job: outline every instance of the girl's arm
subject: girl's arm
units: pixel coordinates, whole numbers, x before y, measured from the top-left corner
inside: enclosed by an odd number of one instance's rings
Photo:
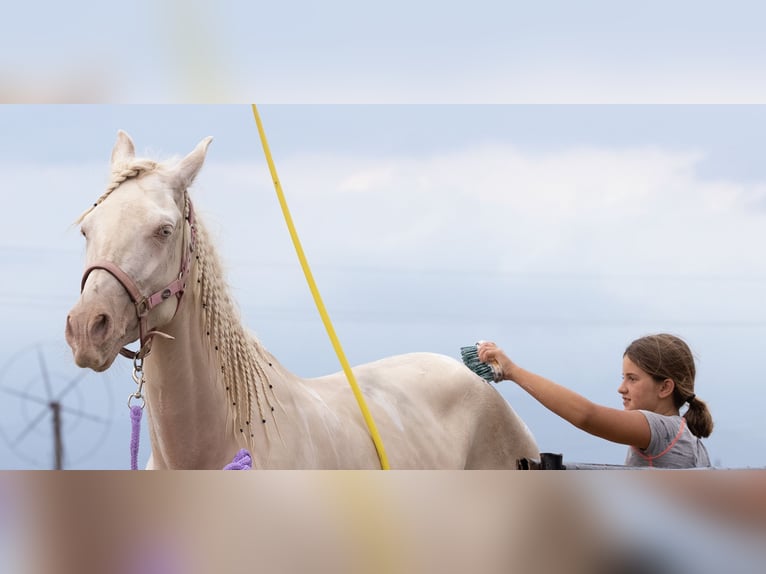
[[[613,442],[629,445],[644,449],[648,447],[651,437],[649,423],[643,414],[638,411],[624,411],[596,404],[575,392],[541,376],[526,370],[516,365],[493,343],[482,343],[478,350],[479,359],[484,362],[495,362],[501,367],[504,378],[515,382],[544,406],[577,427],[589,433]]]

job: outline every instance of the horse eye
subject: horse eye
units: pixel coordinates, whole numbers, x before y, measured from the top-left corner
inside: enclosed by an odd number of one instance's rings
[[[87,236],[84,229],[81,228],[80,231],[83,237],[85,237],[87,240]]]
[[[158,232],[158,235],[164,238],[170,237],[171,236],[173,232],[173,228],[169,225],[165,225],[160,228]]]

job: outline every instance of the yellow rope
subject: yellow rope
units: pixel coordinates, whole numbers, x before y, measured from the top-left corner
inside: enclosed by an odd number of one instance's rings
[[[314,280],[291,217],[271,154],[261,120],[256,105],[252,103],[252,108],[261,141],[280,205],[305,276],[316,305],[333,346],[351,387],[375,445],[382,469],[389,470],[388,460],[374,421],[356,381],[331,322]]]

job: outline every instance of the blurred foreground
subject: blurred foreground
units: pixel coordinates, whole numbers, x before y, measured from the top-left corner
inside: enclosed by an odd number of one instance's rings
[[[758,471],[714,471],[547,473],[480,472],[317,472],[278,471],[251,473],[191,472],[24,472],[0,474],[0,572],[44,574],[56,573],[173,574],[269,572],[358,573],[397,572],[651,573],[760,572],[765,561],[766,505],[763,495],[766,473]]]

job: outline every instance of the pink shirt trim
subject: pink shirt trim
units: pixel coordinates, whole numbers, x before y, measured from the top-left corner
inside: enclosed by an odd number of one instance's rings
[[[679,430],[677,434],[667,447],[660,453],[653,456],[645,454],[639,449],[634,446],[631,447],[639,456],[648,461],[649,468],[654,466],[654,460],[658,459],[667,453],[676,443],[681,436],[686,426],[686,419],[682,417],[680,426]]]

